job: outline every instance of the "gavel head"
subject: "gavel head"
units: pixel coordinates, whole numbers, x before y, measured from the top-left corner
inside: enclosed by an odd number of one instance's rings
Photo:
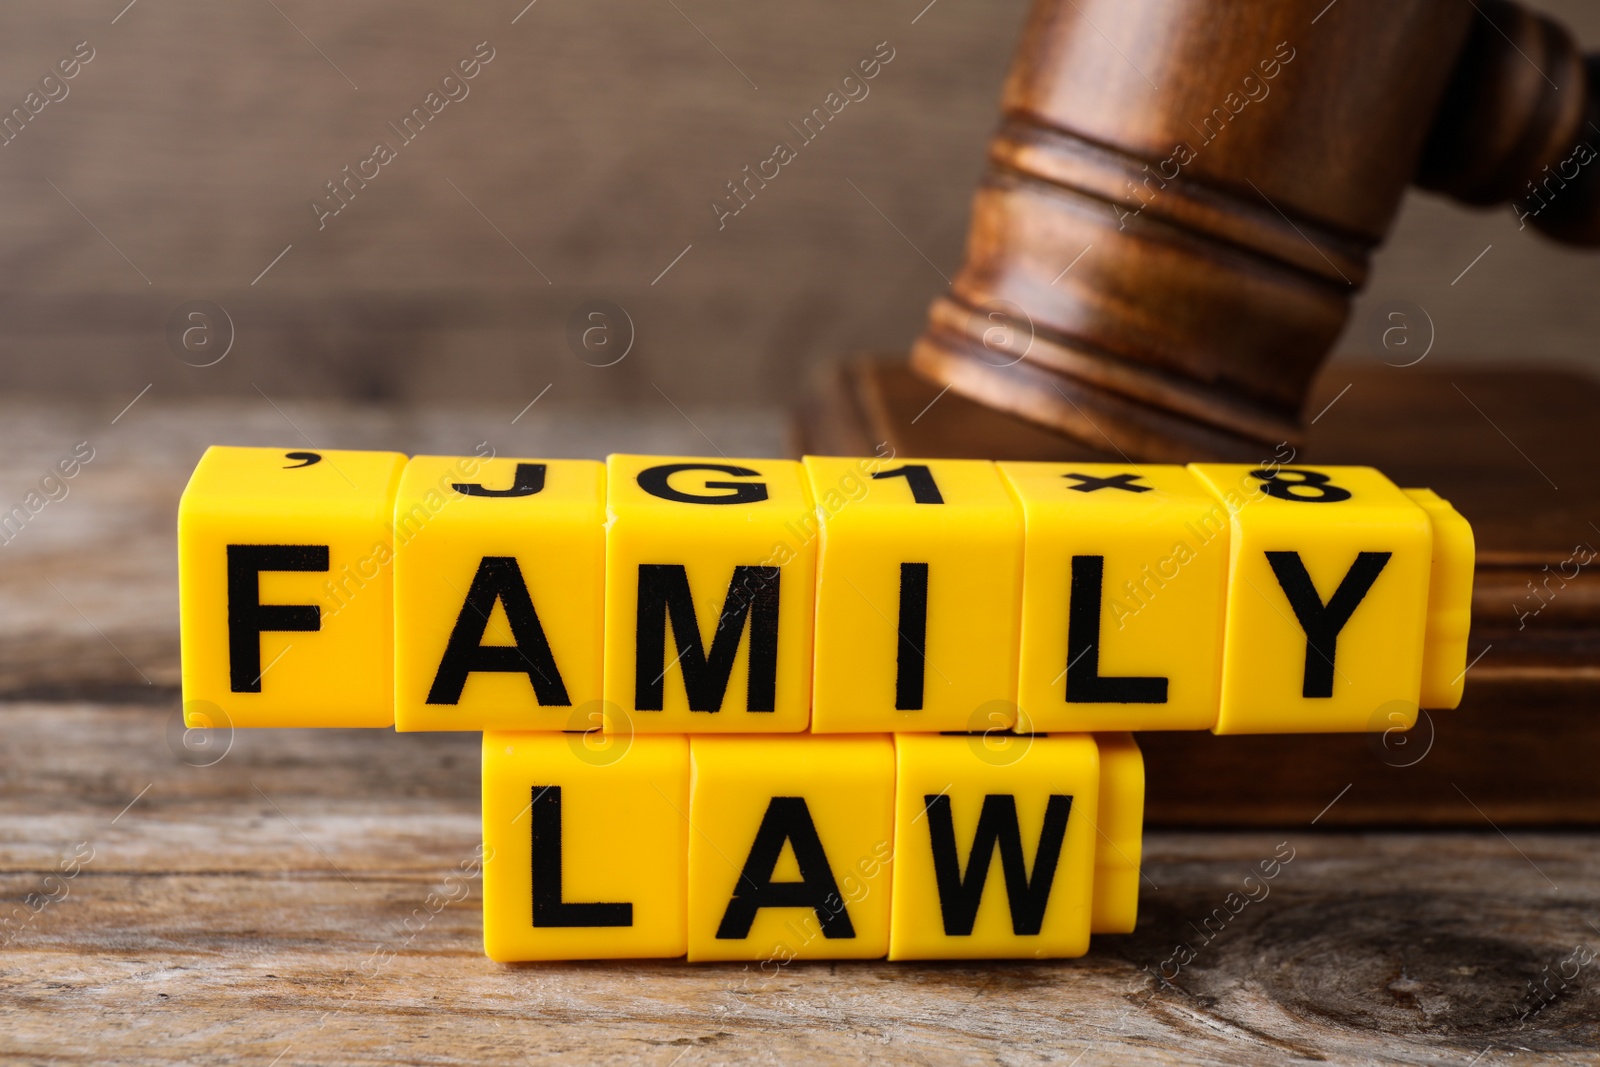
[[[1527,223],[1574,243],[1600,243],[1600,166],[1563,178],[1562,162],[1600,139],[1586,65],[1564,29],[1505,0],[1392,0],[1385,3],[1255,0],[1036,0],[1004,93],[1001,127],[991,142],[989,170],[975,197],[965,262],[912,351],[913,366],[954,390],[1109,451],[1144,459],[1263,458],[1280,442],[1299,443],[1306,397],[1412,181],[1478,206],[1513,200]]]

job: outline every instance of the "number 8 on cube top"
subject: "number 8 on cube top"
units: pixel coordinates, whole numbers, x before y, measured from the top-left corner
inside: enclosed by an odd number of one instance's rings
[[[1386,730],[1421,707],[1454,707],[1462,692],[1473,558],[1471,528],[1431,491],[1400,489],[1372,468],[1114,465],[811,457],[796,461],[619,455],[597,462],[214,447],[205,454],[182,498],[179,523],[184,693],[191,716],[243,726],[396,726],[402,730],[606,730],[669,733],[1204,730],[1233,733]]]

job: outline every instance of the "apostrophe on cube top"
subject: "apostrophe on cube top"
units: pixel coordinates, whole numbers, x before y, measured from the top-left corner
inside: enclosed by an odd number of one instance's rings
[[[178,531],[183,695],[186,705],[204,701],[218,707],[235,727],[387,727],[393,723],[392,508],[405,456],[390,452],[213,447],[207,450],[191,477],[179,504]]]

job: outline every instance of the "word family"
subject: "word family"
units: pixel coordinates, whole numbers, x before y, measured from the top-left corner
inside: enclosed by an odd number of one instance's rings
[[[1454,708],[1462,697],[1474,551],[1469,524],[1432,491],[1399,488],[1372,468],[1126,465],[807,457],[802,461],[621,455],[593,461],[212,447],[202,458],[179,505],[184,706],[192,724],[484,731],[485,941],[494,959],[678,956],[701,959],[1044,957],[1082,954],[1091,932],[1131,931],[1136,910],[1144,769],[1130,731],[1341,732],[1410,728],[1420,707]]]

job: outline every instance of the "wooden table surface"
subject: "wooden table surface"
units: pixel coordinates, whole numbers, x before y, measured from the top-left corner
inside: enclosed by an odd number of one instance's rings
[[[1277,828],[1241,832],[1151,831],[1138,932],[1098,938],[1085,959],[1047,963],[696,965],[668,962],[501,966],[482,956],[478,892],[430,913],[426,900],[470,860],[479,841],[477,737],[463,734],[399,736],[389,731],[241,731],[214,751],[185,750],[178,721],[173,515],[184,478],[206,442],[465,450],[487,437],[505,454],[596,454],[611,448],[769,453],[782,451],[781,421],[771,412],[545,410],[511,425],[516,409],[417,412],[258,404],[163,405],[147,399],[112,423],[118,408],[10,404],[0,411],[0,505],[21,498],[54,460],[89,439],[96,458],[0,552],[0,913],[14,916],[0,939],[0,1060],[11,1062],[534,1062],[696,1064],[722,1061],[1247,1064],[1301,1060],[1466,1065],[1508,1062],[1594,1063],[1600,1043],[1600,833],[1514,829],[1427,833],[1328,831],[1315,808]],[[1243,877],[1261,860],[1292,853],[1264,899],[1239,906]]]

